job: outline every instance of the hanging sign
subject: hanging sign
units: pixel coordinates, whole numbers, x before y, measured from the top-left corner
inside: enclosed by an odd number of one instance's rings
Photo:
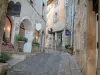
[[[8,3],[7,14],[9,16],[13,16],[20,17],[21,9],[21,3],[19,2],[13,3],[15,2],[11,1]]]
[[[70,36],[71,35],[71,31],[67,29],[66,28],[65,34],[66,36]]]
[[[41,30],[42,26],[41,23],[36,23],[36,28],[38,31]]]

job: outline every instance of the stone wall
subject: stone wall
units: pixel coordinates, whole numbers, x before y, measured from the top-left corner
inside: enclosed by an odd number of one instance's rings
[[[48,37],[46,41],[47,48],[50,48],[48,47],[53,48],[52,46],[55,46],[55,50],[56,48],[57,43],[56,45],[57,41],[58,43],[57,39],[58,37],[56,32],[64,30],[65,24],[65,12],[64,8],[65,10],[64,5],[64,0],[58,0],[58,4],[56,6],[56,0],[52,0],[52,1],[47,7],[48,12],[47,15],[47,21],[46,34],[47,38]],[[54,33],[55,33],[55,36],[54,36],[50,34],[48,34],[48,29],[49,31],[51,27],[52,28]],[[54,22],[54,19],[56,19],[56,17],[54,17],[55,13],[59,14],[58,15],[58,20],[55,24]],[[52,41],[50,43],[47,41]],[[66,34],[62,35],[65,36],[65,35]],[[52,38],[56,37],[55,38],[55,39]]]
[[[1,44],[3,36],[4,29],[6,17],[7,5],[7,0],[0,0],[0,46],[1,48]],[[1,53],[1,49],[0,47],[0,51]]]
[[[100,75],[100,35],[98,35],[99,48],[98,51],[98,56],[97,69],[97,75]],[[99,20],[98,31],[98,33],[100,33],[100,19]],[[99,11],[100,9],[100,1],[99,3]],[[100,14],[100,11],[99,13],[97,14]],[[100,17],[100,15],[99,15],[99,19]]]
[[[12,36],[11,41],[14,45],[15,37],[16,36],[14,35],[19,34],[20,26],[23,21],[24,20],[28,20],[30,21],[26,22],[23,23],[25,28],[25,35],[24,36],[28,38],[28,43],[30,39],[31,40],[29,46],[27,44],[28,48],[27,46],[28,49],[26,49],[31,51],[32,47],[30,49],[30,47],[35,36],[36,23],[40,23],[42,25],[41,28],[42,26],[41,31],[44,30],[45,30],[46,20],[46,16],[45,18],[46,14],[45,13],[44,18],[43,20],[42,13],[42,3],[44,3],[39,1],[41,0],[34,0],[33,5],[33,7],[28,0],[10,0],[8,1],[13,1],[14,3],[19,2],[21,3],[21,10],[20,17],[13,17],[13,21],[12,32]],[[45,8],[46,6],[46,2],[44,2],[45,4]],[[45,11],[46,13],[46,9],[44,9]]]
[[[87,75],[96,75],[96,46],[97,48],[96,43],[96,13],[93,11],[92,4],[93,3],[92,0],[89,0],[88,3],[88,21],[87,34],[88,35],[87,38]]]
[[[72,33],[73,29],[72,31],[73,27],[72,29],[73,25],[73,15],[74,11],[73,10],[74,6],[74,2],[73,4],[74,0],[62,0],[58,0],[58,5],[55,6],[56,2],[56,0],[53,0],[47,7],[48,10],[50,10],[47,15],[47,19],[48,18],[46,30],[47,30],[47,36],[51,36],[48,34],[48,30],[51,28],[52,28],[54,33],[56,34],[58,31],[62,31],[62,43],[61,41],[62,45],[61,45],[63,50],[64,48],[65,50],[65,45],[70,45],[71,43],[70,39],[71,41],[72,39],[71,40],[71,36],[66,36],[65,33],[66,28],[67,29],[71,30]],[[59,13],[58,14],[58,17],[59,19],[57,23],[54,23],[53,21],[55,12]],[[58,43],[57,39],[58,37],[57,35],[57,38],[55,34],[55,46],[56,48],[56,43]],[[67,1],[69,2],[67,3],[66,1]],[[52,44],[54,43],[53,41]],[[47,43],[48,45],[48,42]]]
[[[48,27],[54,28],[53,29],[54,33],[55,31],[59,31],[63,30],[63,29],[65,25],[64,22],[65,24],[64,18],[65,20],[65,16],[64,11],[65,13],[64,8],[64,0],[58,0],[58,4],[56,6],[56,0],[53,0],[47,7],[48,11],[47,18],[48,19],[47,23]],[[54,16],[56,12],[58,14],[58,18],[59,18],[57,23],[54,23]]]
[[[85,0],[79,0],[81,1],[76,0],[75,5],[75,11],[76,15],[75,13],[74,30],[75,34],[74,35],[74,47],[76,56],[79,63],[84,74],[85,75],[96,75],[96,15],[94,11],[92,9],[92,0],[87,0],[89,1]]]
[[[100,75],[100,35],[98,35],[98,40],[99,44],[98,55],[97,68],[97,75]],[[98,29],[98,33],[100,33],[100,1],[98,7],[99,5],[99,14],[98,12],[99,16],[99,22]]]
[[[79,63],[81,68],[84,74],[85,72],[86,74],[86,39],[87,35],[86,37],[87,28],[86,30],[87,26],[87,0],[80,0],[80,2],[77,1],[79,0],[76,0],[75,3],[75,11],[74,26],[74,44],[75,54],[77,58],[78,62]]]

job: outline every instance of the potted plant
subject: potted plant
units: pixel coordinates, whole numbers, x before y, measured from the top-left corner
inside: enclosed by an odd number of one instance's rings
[[[72,55],[73,55],[73,47],[69,46],[71,45],[66,45],[65,47],[68,53]]]
[[[29,40],[25,37],[20,35],[16,35],[15,39],[17,40],[15,41],[23,41],[25,43]]]
[[[7,54],[3,53],[1,53],[0,56],[0,63],[6,63],[10,58]]]
[[[18,46],[18,48],[19,52],[23,52],[23,50],[24,44],[29,40],[25,37],[20,35],[16,35],[15,39]]]
[[[71,45],[65,45],[65,49],[68,50],[69,50],[70,46]]]
[[[7,72],[9,68],[9,63],[8,65],[7,61],[10,60],[10,56],[8,54],[1,52],[0,57],[0,65],[1,63],[0,68],[0,75],[6,75]]]
[[[32,42],[32,50],[33,48],[32,52],[34,53],[36,53],[40,52],[40,44],[37,42]]]

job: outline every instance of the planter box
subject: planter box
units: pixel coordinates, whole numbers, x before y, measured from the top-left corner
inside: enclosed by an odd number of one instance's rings
[[[23,42],[25,41],[17,41],[18,52],[23,52],[23,48],[25,43]]]
[[[9,47],[7,46],[3,46],[2,44],[1,51],[2,52],[7,53],[5,52],[10,53],[14,53],[14,48]]]
[[[0,75],[6,75],[6,74],[8,70],[8,63],[0,63]]]
[[[39,53],[40,51],[40,46],[32,46],[32,53]]]

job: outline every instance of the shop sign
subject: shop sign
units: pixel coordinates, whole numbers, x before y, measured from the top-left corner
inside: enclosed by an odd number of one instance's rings
[[[71,31],[67,29],[66,28],[65,34],[66,36],[70,36],[71,35]]]

